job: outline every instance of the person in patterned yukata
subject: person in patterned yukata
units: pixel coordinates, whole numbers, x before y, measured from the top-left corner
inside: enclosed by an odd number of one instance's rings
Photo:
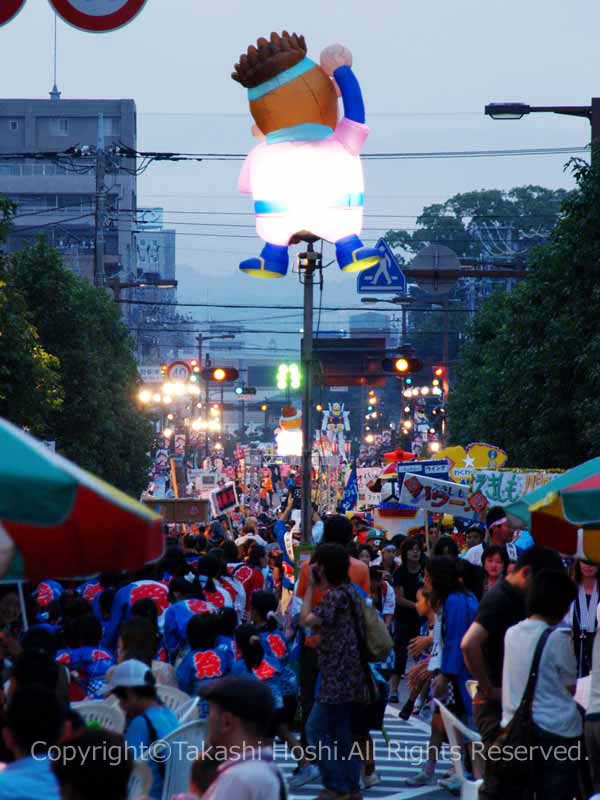
[[[231,671],[233,660],[230,653],[225,648],[216,646],[219,633],[218,620],[213,614],[203,616],[193,616],[189,621],[187,627],[187,637],[190,650],[181,662],[177,669],[177,676],[179,688],[186,693],[196,696],[200,694],[200,689],[208,682],[225,676]],[[204,720],[208,715],[208,702],[202,698],[199,707],[199,717]]]
[[[307,738],[312,747],[322,745],[319,766],[324,787],[331,794],[348,796],[352,800],[361,798],[360,785],[361,759],[354,746],[357,714],[368,700],[367,676],[361,653],[361,644],[366,638],[361,596],[348,579],[349,555],[340,544],[323,544],[315,551],[300,615],[300,625],[312,629],[317,628],[321,636],[319,651],[320,678],[316,690],[316,697],[307,725]],[[312,609],[312,597],[316,586],[325,593],[319,604]]]

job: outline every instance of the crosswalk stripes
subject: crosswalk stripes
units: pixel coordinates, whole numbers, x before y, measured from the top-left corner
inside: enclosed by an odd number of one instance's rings
[[[426,759],[429,736],[429,727],[423,723],[411,721],[407,722],[399,719],[397,709],[388,706],[384,724],[387,741],[381,732],[372,733],[375,749],[376,769],[380,779],[380,783],[364,792],[365,798],[375,800],[411,800],[422,797],[428,800],[440,800],[453,797],[438,786],[414,787],[407,787],[404,781],[420,772],[422,762]],[[275,746],[275,759],[286,779],[290,779],[296,763],[283,746]],[[289,800],[305,800],[316,797],[322,789],[321,783],[315,782],[289,792]],[[439,763],[438,775],[453,768],[449,758],[443,758]]]

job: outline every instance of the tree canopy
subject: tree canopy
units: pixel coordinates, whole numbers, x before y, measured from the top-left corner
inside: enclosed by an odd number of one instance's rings
[[[476,314],[469,329],[449,401],[449,426],[451,442],[464,444],[474,440],[488,441],[507,450],[511,464],[518,467],[569,467],[600,453],[600,222],[600,160],[592,168],[578,160],[571,163],[578,187],[565,200],[561,216],[546,245],[535,248],[530,254],[528,275],[513,292],[493,295]]]
[[[151,426],[136,408],[134,399],[138,378],[131,340],[120,316],[119,308],[105,291],[97,289],[68,270],[63,264],[60,254],[40,239],[34,246],[6,257],[0,277],[0,331],[9,331],[9,342],[0,341],[0,413],[38,435],[56,440],[58,449],[72,460],[129,493],[138,494],[147,481],[147,455],[152,435]]]
[[[457,194],[443,203],[438,203],[425,207],[421,215],[416,219],[416,230],[393,230],[388,232],[385,237],[392,247],[405,251],[410,257],[427,245],[436,244],[449,247],[462,257],[486,257],[491,259],[524,257],[532,247],[546,241],[559,218],[561,205],[569,193],[564,189],[552,190],[538,186],[529,185],[514,188],[507,192],[499,190],[482,190]]]

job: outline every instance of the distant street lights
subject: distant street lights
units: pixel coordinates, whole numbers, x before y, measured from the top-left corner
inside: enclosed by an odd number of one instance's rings
[[[485,106],[485,114],[496,120],[517,120],[532,113],[552,113],[562,115],[587,118],[591,125],[591,138],[593,144],[600,141],[600,98],[592,98],[589,106],[532,106],[522,103],[491,103]]]

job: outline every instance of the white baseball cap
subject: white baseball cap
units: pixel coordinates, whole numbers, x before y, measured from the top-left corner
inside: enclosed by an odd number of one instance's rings
[[[110,680],[104,687],[104,694],[109,694],[118,688],[130,688],[150,686],[155,686],[155,679],[149,666],[145,663],[136,659],[127,659],[115,667],[111,673]]]

